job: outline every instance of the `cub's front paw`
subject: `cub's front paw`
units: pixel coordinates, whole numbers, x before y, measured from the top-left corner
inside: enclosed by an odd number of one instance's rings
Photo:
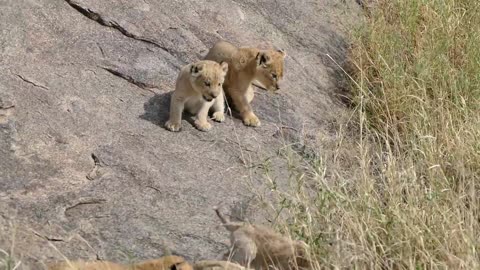
[[[197,118],[194,123],[197,128],[198,129],[202,131],[207,131],[211,129],[212,125],[208,122],[199,121]]]
[[[252,113],[247,115],[243,118],[243,121],[244,125],[248,126],[257,127],[261,125],[260,120],[258,118],[255,114]]]
[[[181,122],[177,123],[171,122],[173,121],[168,120],[165,124],[165,128],[171,131],[175,132],[180,131],[181,127]]]
[[[225,120],[225,116],[223,112],[217,112],[213,113],[213,115],[212,119],[215,121],[219,122],[223,122]]]

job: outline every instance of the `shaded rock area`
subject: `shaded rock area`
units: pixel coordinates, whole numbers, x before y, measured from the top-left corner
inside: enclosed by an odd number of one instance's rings
[[[354,0],[291,1],[287,0],[154,1],[150,0],[2,0],[0,4],[0,228],[0,249],[8,251],[13,247],[15,259],[23,261],[20,269],[40,269],[42,263],[65,258],[104,259],[125,262],[130,258],[137,260],[162,256],[164,245],[191,260],[216,258],[225,250],[228,238],[211,209],[213,205],[248,206],[247,217],[264,222],[256,213],[250,188],[262,187],[262,173],[254,164],[266,157],[275,157],[278,149],[286,142],[309,140],[314,144],[317,136],[333,136],[332,123],[347,111],[340,98],[344,77],[334,61],[341,65],[345,62],[346,44],[342,29],[358,20],[360,7]],[[228,116],[225,123],[216,123],[208,134],[198,131],[185,119],[181,133],[171,133],[162,127],[168,117],[169,95],[181,66],[201,58],[214,43],[222,38],[237,45],[284,48],[287,52],[284,88],[277,94],[269,94],[258,89],[253,106],[263,125],[258,128],[247,128],[237,119]],[[276,179],[281,183],[285,176],[279,168]]]

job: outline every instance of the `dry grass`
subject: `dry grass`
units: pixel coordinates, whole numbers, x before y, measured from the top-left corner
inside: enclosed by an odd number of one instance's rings
[[[354,120],[359,130],[355,145],[348,144],[341,125],[336,143],[330,151],[322,151],[323,155],[315,158],[302,156],[288,147],[284,150],[286,164],[290,169],[291,189],[284,191],[273,189],[279,202],[272,207],[278,213],[288,213],[290,233],[309,242],[312,246],[321,268],[376,269],[480,269],[480,57],[480,2],[467,0],[377,0],[370,11],[367,23],[354,33],[351,57],[353,66],[352,85],[356,107]],[[349,162],[355,165],[346,171],[344,165]]]
[[[20,262],[16,262],[14,258],[9,253],[5,251],[0,249],[0,269],[3,270],[14,270],[19,269],[18,267],[20,266]]]
[[[9,242],[9,247],[11,248],[7,251],[2,249],[0,249],[0,270],[15,270],[20,269],[21,263],[22,262],[18,260],[14,257],[15,243],[16,232],[17,228],[12,224],[10,224],[11,230],[11,238]],[[9,230],[10,232],[10,227]]]

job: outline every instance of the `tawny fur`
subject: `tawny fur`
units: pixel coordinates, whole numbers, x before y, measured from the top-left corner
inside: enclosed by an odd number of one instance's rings
[[[164,126],[171,131],[179,131],[181,128],[181,123],[183,111],[186,110],[196,116],[195,125],[200,131],[207,131],[211,129],[211,125],[208,120],[208,114],[211,108],[215,111],[213,114],[213,121],[223,122],[225,118],[224,113],[224,96],[222,86],[228,70],[228,64],[224,62],[219,64],[213,61],[202,60],[195,63],[184,66],[181,70],[177,78],[175,91],[173,93],[171,99],[169,119]]]
[[[246,268],[236,263],[230,261],[210,260],[202,260],[204,261],[199,261],[195,263],[194,262],[193,269],[196,270],[250,270],[252,269]]]
[[[307,244],[302,241],[294,241],[276,232],[269,228],[259,225],[250,224],[241,222],[232,222],[226,217],[215,207],[214,209],[224,226],[232,234],[230,235],[231,247],[229,253],[225,254],[229,258],[225,258],[248,268],[259,269],[268,269],[272,266],[277,269],[285,270],[288,269],[311,269],[311,262],[308,257]]]
[[[111,262],[107,261],[89,261],[91,262],[79,261],[63,262],[50,264],[48,270],[193,270],[192,266],[183,258],[179,256],[165,256],[158,259],[149,260],[134,264],[128,265],[124,265]]]
[[[260,121],[254,113],[250,104],[254,97],[254,92],[252,86],[253,80],[261,83],[268,91],[276,91],[280,88],[278,83],[282,80],[284,72],[284,59],[286,55],[285,51],[279,50],[261,50],[256,48],[238,47],[224,41],[220,41],[211,48],[205,57],[205,60],[212,60],[220,63],[224,61],[228,63],[229,69],[223,86],[227,96],[232,102],[235,109],[239,112],[244,124],[248,126],[260,126]]]
[[[129,269],[125,267],[125,266],[111,262],[105,261],[88,262],[82,261],[71,261],[67,262],[53,263],[48,265],[48,270],[124,270]]]

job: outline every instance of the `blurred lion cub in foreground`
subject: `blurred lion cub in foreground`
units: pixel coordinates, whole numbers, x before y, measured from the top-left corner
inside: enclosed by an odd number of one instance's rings
[[[204,260],[196,262],[193,266],[193,269],[196,270],[251,270],[253,269],[246,268],[236,263],[228,261],[212,260]]]
[[[182,257],[176,256],[170,255],[172,256],[165,256],[158,259],[149,260],[141,262],[136,264],[128,265],[124,265],[106,261],[69,261],[57,263],[53,263],[48,265],[48,270],[193,270],[192,266]]]
[[[308,245],[302,241],[295,241],[276,232],[267,227],[241,222],[232,222],[220,212],[218,208],[214,207],[216,213],[222,222],[223,226],[230,232],[231,249],[229,253],[225,254],[226,256],[230,254],[231,260],[240,264],[248,268],[268,270],[274,265],[274,269],[286,270],[295,269],[312,269],[312,263],[309,257],[308,249]]]

